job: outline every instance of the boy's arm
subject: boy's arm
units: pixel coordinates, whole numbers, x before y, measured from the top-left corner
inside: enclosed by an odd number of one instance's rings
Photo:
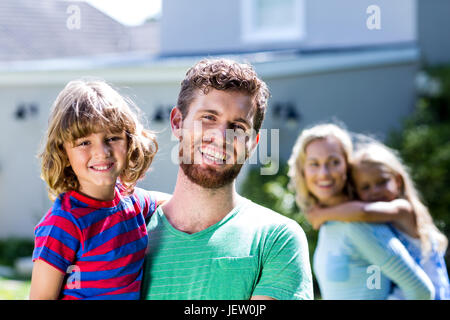
[[[60,294],[63,281],[65,274],[58,269],[52,266],[44,261],[39,259],[34,262],[31,281],[30,294],[29,296],[30,300],[57,300]]]
[[[331,207],[322,208],[320,207],[315,207],[311,209],[306,213],[306,217],[312,225],[314,229],[318,229],[324,222],[328,221],[359,222],[386,223],[385,222],[400,222],[413,213],[412,208],[408,201],[403,199],[398,199],[388,202],[371,202],[353,201],[347,202]]]

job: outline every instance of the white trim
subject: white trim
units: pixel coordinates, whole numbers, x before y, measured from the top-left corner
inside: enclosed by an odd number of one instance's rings
[[[198,57],[180,59],[170,59],[138,64],[131,66],[113,66],[115,65],[97,67],[88,60],[83,64],[70,65],[70,61],[59,60],[59,69],[54,62],[52,69],[47,69],[37,60],[27,68],[15,69],[0,69],[0,87],[5,87],[19,85],[27,86],[64,84],[71,80],[83,77],[94,76],[114,83],[141,84],[168,84],[178,86],[184,77],[186,72],[194,63],[198,61]],[[324,73],[350,69],[358,69],[388,65],[412,64],[418,62],[420,57],[418,48],[407,48],[409,49],[373,50],[355,52],[297,55],[284,56],[279,53],[261,53],[249,55],[235,55],[227,57],[239,61],[247,61],[253,64],[260,77],[267,79],[315,73]]]
[[[301,41],[305,36],[305,7],[304,0],[294,0],[294,7],[293,11],[295,14],[295,19],[292,26],[287,28],[277,28],[270,30],[259,30],[255,29],[256,0],[241,0],[241,38],[243,42],[248,43],[274,42],[293,41]]]
[[[253,63],[259,76],[265,79],[281,78],[286,77],[300,75],[320,73],[325,73],[348,70],[388,66],[391,65],[414,64],[419,62],[420,58],[419,48],[410,48],[408,49],[387,50],[346,53],[315,54],[290,58],[267,61],[260,59],[261,62]]]
[[[89,77],[94,77],[118,84],[122,83],[133,84],[145,83],[168,84],[179,84],[184,77],[188,68],[197,61],[190,59],[182,59],[178,61],[172,61],[144,62],[127,65],[120,64],[120,59],[110,65],[97,62],[92,59],[87,58],[83,60],[63,59],[44,61],[34,61],[20,62],[17,64],[9,64],[8,67],[0,68],[0,87],[5,87],[17,85],[33,86],[36,85],[55,85],[64,84],[75,79]]]
[[[137,67],[135,68],[120,68],[98,69],[83,69],[68,71],[50,71],[46,72],[40,71],[8,72],[0,72],[0,87],[5,87],[17,85],[33,86],[34,85],[46,85],[63,84],[75,79],[89,77],[99,78],[109,82],[120,83],[174,83],[179,82],[183,79],[186,69],[173,69],[165,68],[161,69],[155,68],[143,68]]]

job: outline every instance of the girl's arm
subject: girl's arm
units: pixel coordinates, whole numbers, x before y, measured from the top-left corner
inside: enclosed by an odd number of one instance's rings
[[[395,235],[390,228],[382,224],[350,223],[345,225],[343,231],[350,241],[354,248],[360,255],[366,259],[369,266],[374,267],[375,273],[371,276],[368,271],[366,285],[369,281],[369,277],[380,279],[381,275],[378,270],[396,284],[403,292],[407,300],[419,300],[423,299],[428,300],[433,299],[435,294],[435,289],[430,279],[421,267],[417,264],[408,251],[401,242]]]
[[[405,225],[401,229],[411,228],[411,218],[414,219],[414,215],[412,207],[408,201],[403,199],[398,199],[388,202],[372,202],[352,201],[343,203],[335,206],[323,208],[321,207],[315,207],[309,210],[306,214],[306,218],[312,225],[314,229],[318,229],[324,222],[329,221],[358,222],[366,222],[379,223],[392,222],[395,224]]]
[[[29,300],[57,300],[60,294],[63,281],[65,274],[59,270],[44,261],[39,259],[34,262],[32,274],[30,293]]]

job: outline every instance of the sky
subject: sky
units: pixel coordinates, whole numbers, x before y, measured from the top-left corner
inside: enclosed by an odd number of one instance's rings
[[[140,24],[149,17],[159,14],[161,11],[162,0],[84,0],[116,20],[126,25],[133,26]]]

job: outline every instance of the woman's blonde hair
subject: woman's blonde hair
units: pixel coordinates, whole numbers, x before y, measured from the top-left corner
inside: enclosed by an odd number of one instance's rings
[[[438,250],[446,251],[448,242],[447,238],[435,225],[427,207],[423,203],[420,198],[420,194],[416,188],[410,174],[409,169],[403,162],[397,151],[392,149],[377,141],[370,141],[356,146],[354,155],[351,162],[351,166],[355,168],[362,165],[372,165],[381,166],[385,168],[393,174],[398,175],[401,179],[401,192],[400,197],[409,201],[415,214],[418,231],[424,256],[428,254],[432,248],[431,237],[437,240]]]
[[[119,177],[127,192],[132,192],[138,180],[144,177],[158,149],[154,133],[144,128],[139,118],[140,110],[127,98],[123,97],[109,85],[102,81],[76,80],[68,83],[57,97],[52,107],[42,152],[38,155],[41,159],[41,178],[48,184],[48,196],[53,202],[59,194],[67,191],[79,189],[79,182],[71,167],[64,148],[64,142],[72,143],[76,140],[102,130],[113,133],[125,131],[128,145],[127,159],[125,168]]]
[[[352,154],[353,146],[351,136],[343,127],[331,123],[329,124],[322,124],[316,125],[308,129],[303,130],[296,142],[289,160],[288,161],[289,170],[288,175],[290,179],[289,187],[296,192],[296,202],[300,209],[304,211],[308,210],[310,207],[318,203],[316,197],[310,193],[307,187],[303,171],[306,157],[306,147],[312,142],[319,139],[325,139],[329,137],[334,137],[339,141],[348,169]],[[348,183],[344,189],[344,193],[350,196],[350,191],[348,188]]]

